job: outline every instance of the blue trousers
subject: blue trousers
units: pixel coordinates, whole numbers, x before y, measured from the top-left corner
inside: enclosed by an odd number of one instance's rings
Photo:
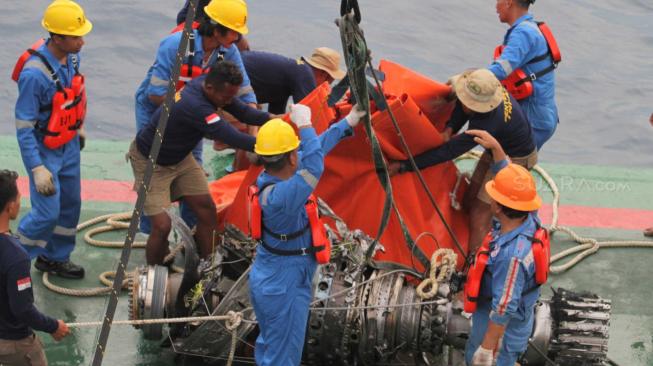
[[[284,261],[268,261],[264,258],[257,258],[249,275],[250,295],[258,323],[260,332],[255,344],[255,356],[256,364],[260,366],[296,366],[300,365],[312,294],[311,282],[315,264],[300,264],[296,261],[288,261],[284,263],[278,263]],[[297,257],[288,257],[293,259]]]
[[[528,340],[532,331],[534,317],[530,316],[525,319],[511,319],[507,325],[497,358],[496,366],[513,366],[517,362],[519,358],[526,350],[528,344]],[[470,365],[475,352],[481,344],[486,333],[489,322],[489,308],[479,306],[478,310],[472,315],[472,327],[470,335],[466,345],[465,354],[466,365]]]
[[[32,259],[41,254],[52,261],[68,261],[75,245],[76,229],[79,219],[81,206],[80,177],[80,160],[79,139],[76,137],[59,149],[50,149],[39,143],[38,150],[44,166],[52,173],[56,194],[47,197],[37,192],[32,171],[26,166],[29,179],[31,209],[20,221],[18,228],[18,237]]]
[[[137,132],[146,126],[146,124],[150,122],[152,115],[148,107],[140,103],[137,96],[135,112]],[[182,202],[180,202],[180,213],[182,218],[189,228],[191,228],[195,226],[197,222],[197,218],[194,212],[186,205]],[[151,224],[149,218],[144,215],[140,217],[139,227],[141,232],[147,234],[151,234]],[[200,141],[193,150],[192,153],[198,163],[202,166],[203,162],[203,141]]]

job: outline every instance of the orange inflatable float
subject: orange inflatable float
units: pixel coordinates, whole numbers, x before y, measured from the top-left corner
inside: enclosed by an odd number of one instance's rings
[[[362,123],[356,129],[354,136],[344,140],[326,156],[325,169],[316,190],[316,195],[321,198],[352,228],[359,228],[371,236],[376,235],[381,219],[385,193],[376,175],[369,141]],[[413,154],[418,154],[443,143],[439,133],[452,109],[445,101],[450,92],[450,88],[418,74],[400,65],[386,61],[381,61],[380,69],[385,73],[384,91],[404,137]],[[455,249],[454,242],[431,204],[415,173],[407,173],[391,177],[394,199],[413,239],[422,237],[416,244],[429,258],[438,247]],[[468,219],[466,213],[453,208],[450,194],[456,185],[459,172],[451,161],[425,169],[422,173],[446,220],[467,253]],[[261,167],[251,167],[235,179],[228,176],[211,184],[211,192],[215,198],[218,191],[231,190],[231,194],[221,193],[219,197],[234,196],[233,200],[221,214],[221,225],[227,224],[236,225],[243,233],[248,233],[247,190],[261,171]],[[422,271],[424,267],[413,257],[404,237],[396,215],[392,214],[388,225],[380,240],[386,251],[377,253],[376,260],[393,262]],[[326,103],[331,89],[326,83],[317,88],[300,103],[311,107],[314,125],[319,133],[344,116],[351,106],[342,102],[331,108]],[[406,159],[401,143],[387,111],[379,111],[372,108],[372,123],[386,158],[393,160]],[[241,180],[237,189],[234,184],[234,179]],[[458,196],[467,186],[462,183]],[[464,262],[459,254],[459,266]],[[427,232],[433,235],[419,235]]]

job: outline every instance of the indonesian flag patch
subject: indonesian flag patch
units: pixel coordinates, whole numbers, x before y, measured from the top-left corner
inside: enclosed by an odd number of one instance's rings
[[[27,277],[17,280],[17,285],[18,291],[21,291],[31,288],[31,279],[30,277]]]
[[[212,124],[217,122],[220,121],[221,118],[215,113],[213,113],[205,118],[206,123],[208,124]]]

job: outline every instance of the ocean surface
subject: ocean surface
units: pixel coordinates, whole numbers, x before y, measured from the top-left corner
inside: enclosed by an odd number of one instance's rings
[[[648,123],[653,107],[653,0],[539,0],[531,9],[537,19],[547,21],[556,36],[563,54],[563,60],[557,72],[557,100],[560,113],[560,123],[556,134],[543,148],[540,158],[545,162],[653,167],[653,127]],[[134,93],[152,62],[160,39],[174,26],[176,14],[184,0],[79,0],[94,26],[82,51],[82,70],[86,75],[89,100],[87,127],[90,145],[93,139],[129,140],[134,137]],[[375,61],[385,58],[401,63],[437,80],[444,81],[451,75],[470,67],[482,67],[490,62],[494,46],[501,42],[507,26],[498,21],[493,0],[462,0],[453,1],[431,0],[359,0],[363,18],[362,26]],[[338,15],[340,2],[335,0],[249,0],[249,40],[253,49],[275,52],[292,57],[310,54],[314,47],[325,46],[340,49],[339,33],[333,22]],[[0,77],[0,134],[14,134],[14,110],[17,88],[9,77],[17,56],[36,39],[46,35],[39,23],[48,0],[2,0],[3,11],[0,15]]]

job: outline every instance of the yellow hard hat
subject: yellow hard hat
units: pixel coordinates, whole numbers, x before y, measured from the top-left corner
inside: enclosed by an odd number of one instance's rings
[[[214,21],[243,35],[248,33],[247,20],[247,5],[244,0],[211,0],[209,4],[204,7],[205,13]]]
[[[265,123],[258,132],[254,150],[256,154],[264,156],[272,156],[286,153],[296,149],[300,143],[299,139],[295,133],[294,129],[287,123],[281,119],[275,118]]]
[[[520,211],[533,211],[539,209],[543,202],[537,193],[535,181],[530,173],[523,167],[513,163],[510,164],[498,172],[493,180],[486,183],[485,188],[490,197],[502,205]]]
[[[85,17],[83,9],[75,2],[68,0],[55,0],[46,8],[42,21],[42,26],[48,31],[54,34],[76,36],[83,36],[89,33],[92,28],[92,23]]]

